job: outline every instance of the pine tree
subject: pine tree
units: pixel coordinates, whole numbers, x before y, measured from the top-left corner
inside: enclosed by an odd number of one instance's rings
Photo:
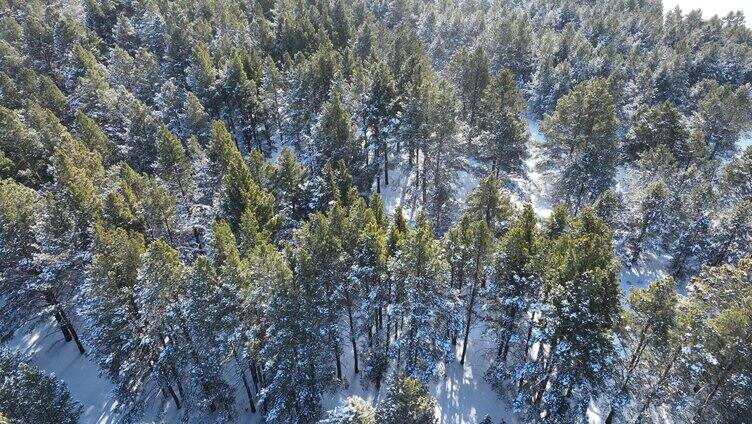
[[[132,392],[146,378],[151,369],[150,361],[155,359],[155,352],[141,345],[140,339],[142,334],[141,321],[144,315],[136,301],[137,277],[142,255],[146,250],[143,236],[137,233],[131,234],[121,228],[109,230],[97,225],[94,230],[93,256],[88,271],[88,278],[84,286],[85,297],[82,311],[89,324],[89,341],[93,346],[96,360],[116,386],[116,396],[126,407],[138,411],[140,403],[138,399],[139,393]]]
[[[384,177],[384,185],[389,185],[389,165],[390,141],[388,137],[392,122],[397,112],[397,95],[392,74],[385,63],[379,61],[374,64],[372,81],[364,107],[363,114],[366,128],[370,129],[369,148],[374,149],[374,158],[379,164],[379,169],[383,171]],[[377,192],[380,192],[381,180],[377,171]]]
[[[752,168],[752,147],[747,147],[741,154],[730,161],[721,171],[721,177],[722,191],[725,197],[731,202],[741,201],[752,198]]]
[[[210,121],[209,116],[198,97],[189,91],[185,97],[185,101],[182,107],[184,112],[180,115],[180,122],[181,134],[184,139],[195,135],[203,145],[207,144],[209,139],[210,133],[214,131],[213,125]]]
[[[190,65],[187,70],[186,81],[191,90],[205,107],[211,111],[215,110],[215,96],[217,76],[217,71],[212,59],[211,54],[206,44],[200,42],[195,44],[190,61]]]
[[[78,422],[84,409],[71,396],[66,385],[58,380],[52,375],[48,375],[32,365],[18,353],[11,351],[5,347],[0,347],[0,372],[4,377],[0,387],[0,408],[3,412],[0,416],[0,421],[25,423],[44,422],[53,422],[63,424],[73,424]]]
[[[370,185],[371,181],[370,177],[366,172],[366,154],[356,140],[352,121],[349,113],[343,104],[339,96],[335,95],[332,101],[324,104],[318,125],[320,126],[317,138],[317,162],[320,167],[328,161],[335,164],[342,160],[346,164],[357,185],[362,191]]]
[[[476,315],[475,309],[480,297],[481,290],[485,288],[487,283],[487,266],[493,251],[493,240],[487,225],[484,221],[477,221],[469,224],[467,237],[469,262],[467,266],[467,273],[466,278],[470,281],[462,283],[460,295],[464,308],[464,336],[460,360],[460,364],[464,365],[471,328]]]
[[[491,79],[489,72],[489,60],[483,48],[479,46],[472,50],[463,47],[455,54],[449,66],[449,71],[452,77],[453,82],[456,86],[462,106],[462,116],[471,126],[475,124],[476,118],[482,110],[481,103],[481,97],[487,88]]]
[[[181,362],[185,361],[189,367],[189,378],[196,390],[196,414],[215,412],[218,408],[227,419],[233,417],[234,401],[234,390],[224,379],[221,371],[236,348],[240,334],[240,307],[242,303],[236,288],[220,282],[217,273],[209,260],[203,256],[196,259],[185,275],[185,297],[180,306],[180,328],[176,345]],[[250,408],[255,409],[253,396],[249,391]]]
[[[359,235],[353,256],[353,263],[348,271],[347,283],[343,284],[342,294],[350,326],[350,339],[353,349],[356,374],[358,370],[358,342],[362,333],[367,334],[369,342],[365,354],[365,377],[368,381],[373,382],[378,390],[386,371],[391,323],[386,315],[390,297],[389,287],[386,280],[386,266],[387,262],[386,239],[378,225],[370,208],[365,211],[364,226]]]
[[[635,212],[634,233],[628,241],[630,252],[630,259],[631,264],[635,264],[639,259],[645,245],[649,246],[662,236],[660,232],[665,230],[665,225],[666,217],[669,213],[668,206],[668,189],[663,182],[657,181],[645,189],[644,197],[640,200]]]
[[[599,195],[612,185],[618,162],[618,156],[616,132],[618,123],[613,98],[609,93],[606,80],[597,79],[581,83],[574,87],[571,92],[558,100],[555,112],[544,119],[543,129],[547,142],[545,146],[548,165],[559,173],[554,188],[557,200],[564,202],[575,215],[585,206],[595,201]]]
[[[432,223],[433,229],[437,235],[444,234],[456,217],[458,208],[456,197],[460,183],[458,176],[458,172],[465,169],[465,164],[461,154],[462,147],[461,138],[461,131],[457,124],[458,118],[458,106],[455,99],[450,94],[450,90],[447,84],[443,84],[435,88],[430,89],[429,120],[428,131],[432,134],[420,147],[423,154],[423,162],[416,170],[421,191],[422,204]]]
[[[515,335],[519,342],[524,338],[521,334],[526,329],[520,326],[520,321],[527,321],[526,311],[532,308],[541,287],[541,274],[537,266],[538,256],[543,246],[534,211],[531,205],[527,204],[509,231],[500,239],[497,253],[492,264],[491,282],[486,295],[486,319],[490,328],[496,335],[498,342],[497,360],[505,362]],[[525,344],[520,346],[526,358],[529,339],[525,340]]]
[[[752,114],[752,103],[749,98],[749,87],[741,86],[735,89],[728,85],[721,85],[714,81],[705,81],[692,88],[693,94],[697,103],[694,113],[690,119],[690,126],[694,129],[701,130],[705,136],[710,158],[728,158],[735,149],[735,145],[740,135],[749,130],[750,114]]]
[[[752,201],[742,201],[733,205],[730,210],[725,211],[721,214],[713,232],[714,236],[709,249],[709,256],[708,261],[710,265],[720,265],[723,263],[736,263],[742,258],[750,254],[750,240],[752,240]]]
[[[178,256],[178,252],[165,242],[158,239],[149,244],[141,259],[141,266],[138,270],[135,295],[135,302],[141,315],[139,321],[142,337],[141,348],[152,352],[156,355],[150,363],[150,378],[164,387],[173,399],[179,410],[186,397],[182,384],[182,370],[178,369],[177,329],[179,324],[175,317],[178,306],[176,301],[180,292],[184,290],[183,285],[184,267]],[[178,394],[174,393],[173,384],[178,388]]]
[[[155,106],[160,119],[167,127],[172,132],[184,138],[189,138],[182,131],[181,123],[183,112],[183,106],[186,101],[186,95],[185,91],[178,87],[174,79],[169,79],[161,85],[158,93],[155,98]]]
[[[277,229],[279,219],[274,212],[274,196],[261,188],[251,175],[248,165],[237,155],[228,165],[227,171],[222,180],[223,192],[223,211],[231,225],[237,229],[242,215],[246,210],[252,211],[261,228],[272,233]]]
[[[265,330],[268,337],[261,350],[261,355],[274,372],[268,375],[258,401],[266,406],[265,420],[272,423],[283,423],[290,422],[311,423],[316,422],[321,413],[321,394],[331,387],[337,372],[333,367],[334,355],[327,330],[330,317],[324,307],[324,288],[308,275],[311,265],[308,252],[302,251],[292,258],[296,271],[294,277],[283,257],[275,253],[267,260],[264,274],[269,298],[262,312],[269,327]]]
[[[277,212],[283,215],[283,229],[292,229],[308,213],[310,205],[310,194],[307,186],[309,175],[308,168],[300,163],[290,147],[284,147],[280,153],[272,173],[272,190],[276,203],[275,207]]]
[[[688,291],[690,300],[697,305],[704,314],[703,322],[697,330],[699,337],[696,349],[692,350],[692,361],[688,362],[689,377],[695,382],[694,387],[684,386],[692,406],[688,411],[691,415],[686,418],[699,422],[716,420],[732,422],[742,420],[749,408],[749,388],[744,384],[742,376],[749,373],[749,363],[740,359],[747,356],[752,335],[750,301],[749,278],[752,261],[747,257],[736,267],[729,265],[705,269],[689,283]]]
[[[528,155],[527,148],[529,137],[525,123],[521,116],[524,106],[524,102],[517,88],[514,76],[509,70],[503,69],[493,76],[483,91],[479,103],[477,128],[473,142],[474,154],[483,167],[482,174],[492,174],[497,178],[502,174],[507,177],[523,175],[524,171],[524,162]]]
[[[626,151],[630,158],[635,159],[643,152],[659,145],[664,145],[669,148],[681,164],[685,164],[689,158],[687,157],[686,144],[689,134],[683,117],[677,108],[669,102],[664,102],[652,108],[646,109],[639,112],[627,135]]]
[[[617,381],[617,388],[614,394],[610,410],[604,422],[610,424],[627,402],[629,394],[634,392],[632,380],[635,372],[642,363],[644,356],[653,355],[657,357],[668,355],[671,349],[670,342],[670,333],[676,326],[677,301],[676,284],[672,278],[666,277],[655,281],[645,289],[635,289],[629,293],[628,300],[632,313],[628,316],[629,324],[625,340],[629,347],[629,351],[624,372]]]
[[[375,410],[368,402],[357,396],[351,396],[345,400],[343,405],[337,407],[333,410],[328,412],[327,418],[321,420],[318,424],[375,424]]]
[[[398,253],[391,259],[389,267],[396,298],[395,306],[397,333],[395,344],[398,364],[407,374],[426,382],[434,375],[438,363],[452,360],[453,352],[448,336],[450,328],[454,327],[456,318],[452,312],[457,301],[455,293],[448,286],[447,263],[441,256],[439,245],[433,238],[425,214],[421,214],[417,217],[415,229],[408,232],[400,244]]]
[[[437,422],[434,411],[436,400],[431,397],[425,385],[418,380],[405,375],[398,375],[390,382],[385,397],[376,408],[376,421],[400,424],[433,424]]]
[[[79,110],[76,114],[76,135],[78,139],[82,141],[87,148],[100,154],[104,163],[111,163],[115,156],[114,147],[107,136],[98,124],[92,119],[87,116]]]
[[[613,352],[612,333],[619,314],[619,290],[617,278],[618,264],[614,257],[610,231],[603,223],[598,220],[590,209],[585,209],[580,219],[571,224],[569,231],[554,241],[545,260],[545,273],[546,285],[544,300],[547,306],[541,318],[545,324],[542,331],[543,342],[549,346],[548,352],[539,352],[532,365],[524,369],[524,382],[518,394],[518,401],[523,401],[528,394],[534,411],[545,412],[547,421],[570,420],[583,414],[589,400],[589,394],[600,389],[606,380]]]
[[[464,214],[472,220],[484,220],[494,236],[499,237],[508,229],[510,222],[515,211],[509,195],[502,188],[502,184],[501,180],[493,176],[489,176],[480,180],[477,187],[468,196],[467,203]]]
[[[14,111],[0,106],[0,129],[3,133],[0,137],[0,148],[10,165],[15,179],[33,186],[40,184],[45,177],[46,172],[44,168],[46,163],[45,148],[40,139],[34,136],[24,124],[21,117]]]

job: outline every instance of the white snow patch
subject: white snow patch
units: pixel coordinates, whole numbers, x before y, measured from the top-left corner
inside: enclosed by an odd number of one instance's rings
[[[635,266],[622,268],[620,275],[621,288],[626,292],[634,288],[644,288],[652,282],[667,275],[666,271],[669,267],[669,263],[671,259],[670,255],[661,254],[649,251],[644,251],[641,258]]]

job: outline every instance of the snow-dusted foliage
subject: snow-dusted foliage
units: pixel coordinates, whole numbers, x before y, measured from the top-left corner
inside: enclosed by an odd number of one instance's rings
[[[752,131],[752,33],[740,13],[706,20],[697,12],[663,11],[658,1],[601,0],[595,1],[241,0],[0,1],[0,341],[26,351],[41,368],[62,372],[86,408],[79,410],[61,385],[3,349],[0,412],[10,422],[88,422],[428,423],[457,421],[576,422],[742,422],[750,416],[750,255],[752,251],[752,148],[737,148]],[[78,380],[74,363],[99,373]]]

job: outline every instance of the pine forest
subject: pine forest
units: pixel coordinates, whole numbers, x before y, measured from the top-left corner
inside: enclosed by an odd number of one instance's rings
[[[721,16],[666,6],[659,0],[0,0],[0,424],[216,423],[289,424],[650,424],[752,424],[752,27],[741,11]]]

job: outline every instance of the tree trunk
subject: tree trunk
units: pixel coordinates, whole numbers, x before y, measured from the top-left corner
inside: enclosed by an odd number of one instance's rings
[[[85,354],[86,351],[75,329],[69,319],[65,311],[60,308],[59,313],[66,327],[68,332],[71,336],[75,343],[78,349],[81,354]]]
[[[384,143],[383,155],[384,161],[384,185],[387,186],[389,185],[389,174],[388,170],[389,166],[388,157],[388,152],[387,145],[388,144]]]
[[[58,324],[60,329],[63,334],[64,338],[66,342],[70,342],[72,340],[72,336],[69,331],[59,311],[56,311],[54,314],[55,319]]]
[[[505,337],[502,354],[502,359],[505,363],[508,355],[510,340],[511,340],[512,332],[515,330],[514,325],[514,320],[516,319],[517,309],[518,308],[514,308],[512,313],[511,320],[507,327],[507,333]]]
[[[636,424],[641,422],[641,418],[644,413],[648,408],[657,394],[658,388],[666,381],[673,366],[676,362],[682,350],[681,344],[679,344],[674,350],[672,354],[671,359],[666,365],[659,379],[653,389],[647,397],[645,401],[639,411],[637,415]]]
[[[234,348],[233,347],[232,351],[237,365],[239,369],[241,374],[241,378],[246,392],[249,402],[250,409],[252,413],[256,413],[256,408],[255,403],[253,398],[253,394],[245,373],[243,364],[240,361]]]
[[[336,365],[337,377],[337,379],[341,381],[342,379],[342,375],[341,360],[340,355],[339,348],[340,347],[336,346],[334,348]]]
[[[733,370],[737,360],[737,355],[734,355],[727,363],[724,367],[723,370],[716,380],[712,388],[696,412],[693,422],[699,422],[703,415],[706,407],[713,399],[722,385],[727,382],[729,375]]]
[[[172,387],[168,384],[167,383],[166,388],[166,389],[173,400],[175,404],[177,409],[181,409],[181,403]]]
[[[476,294],[478,282],[477,281],[477,275],[476,277],[471,290],[470,302],[467,309],[467,315],[464,335],[464,339],[460,362],[461,365],[464,365],[465,358],[469,336],[469,331],[470,331],[472,315]]]
[[[349,299],[349,293],[346,295],[347,299],[347,307],[349,323],[350,331],[350,337],[353,350],[354,362],[354,373],[357,374],[359,373],[358,355],[356,337],[353,316],[352,307],[351,303]],[[369,335],[370,333],[370,327],[369,329]]]

